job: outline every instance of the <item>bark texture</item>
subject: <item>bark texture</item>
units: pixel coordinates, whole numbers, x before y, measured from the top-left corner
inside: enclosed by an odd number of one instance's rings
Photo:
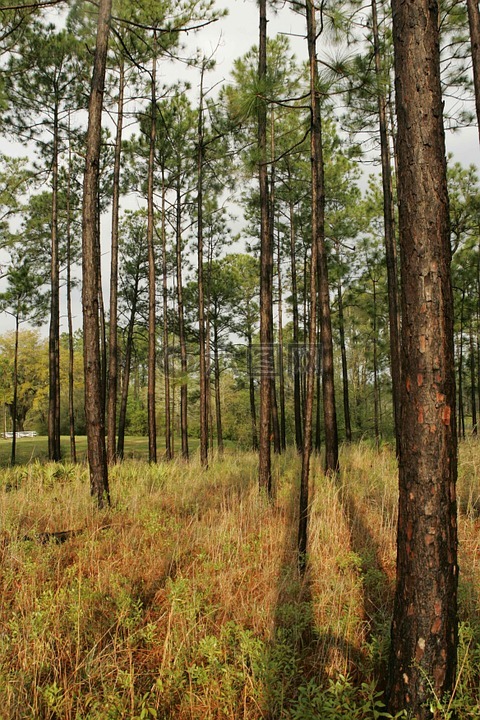
[[[97,204],[103,96],[112,0],[100,0],[99,7],[96,48],[90,98],[86,146],[82,224],[83,283],[82,288],[85,388],[85,406],[91,490],[92,495],[96,496],[99,507],[110,502],[108,480],[108,472],[105,441],[105,425],[100,356],[98,282],[100,262],[99,238],[97,232]]]
[[[399,508],[397,554],[397,580],[392,631],[388,695],[390,712],[407,709],[411,716],[422,720],[432,717],[428,702],[433,690],[439,698],[453,689],[456,667],[457,625],[457,603],[456,444],[454,355],[453,350],[453,304],[450,274],[449,220],[444,138],[439,70],[438,5],[430,0],[392,0],[393,9],[398,137],[401,269],[402,273],[402,362],[399,478]]]

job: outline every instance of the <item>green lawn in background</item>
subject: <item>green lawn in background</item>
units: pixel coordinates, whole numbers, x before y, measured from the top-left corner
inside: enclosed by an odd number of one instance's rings
[[[48,460],[48,438],[44,436],[37,436],[33,438],[17,438],[16,449],[16,463],[19,465],[38,460],[42,462]],[[148,438],[141,436],[126,436],[125,441],[125,458],[148,459]],[[0,467],[9,466],[11,453],[11,439],[0,438]],[[86,450],[87,444],[85,435],[76,437],[77,459],[81,462],[86,459]],[[70,462],[70,442],[68,436],[62,436],[61,443],[62,457],[66,462]],[[196,453],[199,443],[197,438],[189,438],[189,449],[191,453]],[[163,451],[162,438],[158,437],[157,444],[158,459],[162,459]],[[181,450],[180,443],[176,443],[175,450],[178,454]]]

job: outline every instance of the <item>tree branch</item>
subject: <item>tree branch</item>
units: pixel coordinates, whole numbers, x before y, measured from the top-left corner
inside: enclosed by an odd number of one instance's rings
[[[45,7],[53,6],[61,4],[67,2],[67,0],[39,0],[39,2],[35,2],[26,4],[0,7],[0,11],[4,12],[7,11],[11,11],[35,9],[39,9]]]

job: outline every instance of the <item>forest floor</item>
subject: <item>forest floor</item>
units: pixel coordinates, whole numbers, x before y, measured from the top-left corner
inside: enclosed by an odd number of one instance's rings
[[[34,462],[0,470],[0,720],[100,720],[156,718],[162,720],[360,720],[384,718],[382,693],[389,634],[395,566],[396,462],[388,445],[377,450],[363,443],[342,447],[340,477],[326,478],[316,457],[312,467],[308,569],[304,578],[297,573],[296,548],[299,460],[292,450],[274,460],[275,497],[271,502],[258,492],[256,455],[230,452],[203,471],[197,461],[150,464],[133,458],[111,469],[112,508],[100,512],[91,504],[86,466]],[[459,466],[460,600],[461,622],[458,681],[454,698],[438,708],[438,717],[447,720],[456,707],[458,719],[480,717],[480,459],[478,440],[461,445]]]
[[[17,438],[16,447],[16,464],[21,465],[36,461],[44,463],[48,460],[48,438],[44,436],[36,436],[32,438]],[[144,436],[134,436],[126,435],[125,440],[125,459],[148,460],[148,438]],[[0,469],[8,467],[11,459],[11,439],[5,439],[0,436]],[[86,462],[87,444],[86,436],[76,436],[76,449],[78,462]],[[68,463],[70,459],[70,440],[68,436],[61,436],[61,448],[62,458]],[[195,438],[188,438],[190,454],[195,454],[199,446],[199,440]],[[227,453],[235,450],[235,443],[226,439],[224,443]],[[178,437],[174,442],[174,449],[177,454],[181,454],[181,441]],[[159,437],[157,444],[158,456],[161,460],[164,449]]]
[[[46,436],[36,436],[32,438],[17,438],[16,447],[16,463],[20,465],[37,460],[41,462],[48,461],[48,440]],[[148,439],[144,436],[125,436],[125,458],[130,459],[148,459]],[[9,466],[11,457],[11,439],[0,438],[0,468]],[[76,449],[79,462],[84,462],[86,458],[87,444],[86,436],[76,436]],[[70,440],[68,436],[61,436],[61,447],[62,457],[68,461],[70,457]],[[189,438],[189,445],[192,452],[197,450],[199,442],[197,438]],[[159,440],[158,447],[159,457],[161,457],[161,445]],[[177,452],[181,449],[178,441],[176,445]],[[227,443],[227,447],[232,444]]]

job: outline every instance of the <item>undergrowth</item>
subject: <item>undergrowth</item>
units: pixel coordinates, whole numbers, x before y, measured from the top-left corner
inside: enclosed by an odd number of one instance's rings
[[[298,575],[295,552],[299,459],[291,452],[275,460],[275,499],[271,504],[257,492],[256,457],[251,454],[228,455],[204,472],[196,462],[150,465],[130,460],[111,469],[112,508],[98,513],[89,499],[86,468],[34,463],[2,472],[0,556],[0,719],[5,720],[106,720],[152,718],[164,720],[363,720],[387,718],[382,693],[392,605],[396,511],[396,466],[388,447],[375,451],[363,444],[343,448],[341,477],[335,481],[324,477],[317,459],[313,461],[308,575]],[[480,486],[475,444],[462,447],[459,484],[462,580],[460,598],[462,620],[459,657],[459,678],[454,696],[443,703],[431,697],[438,718],[479,718],[480,617],[478,593],[480,570],[478,531]]]

